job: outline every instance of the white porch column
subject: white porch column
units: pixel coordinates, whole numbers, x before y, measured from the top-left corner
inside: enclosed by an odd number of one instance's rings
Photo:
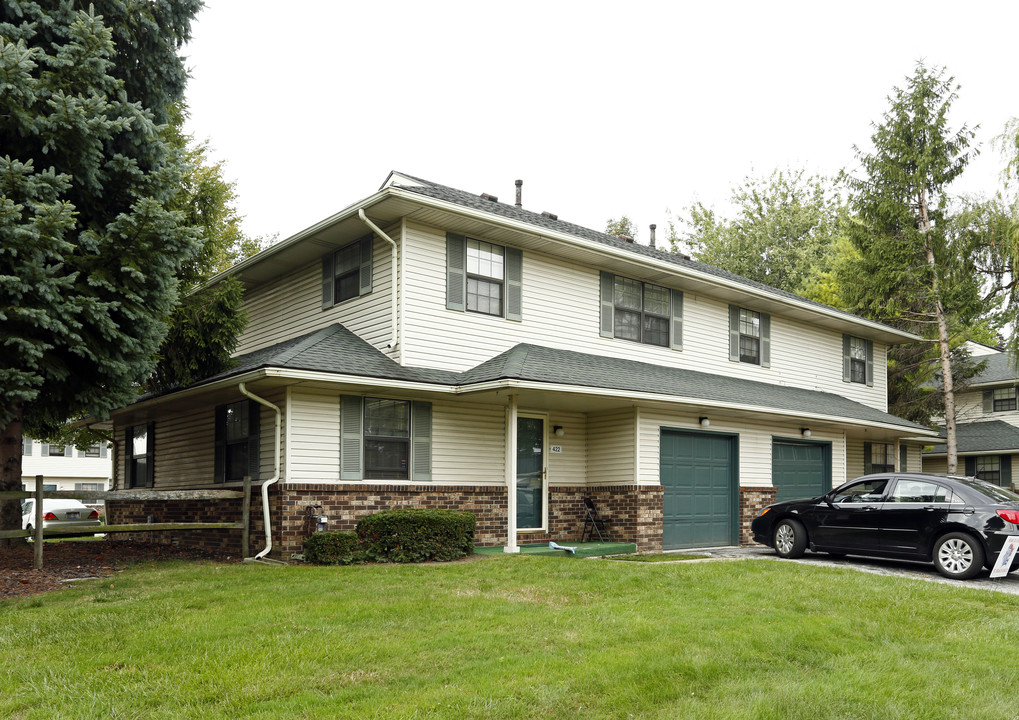
[[[517,395],[510,395],[506,415],[506,459],[505,463],[506,471],[506,483],[508,495],[507,510],[507,543],[503,550],[507,553],[519,553],[520,549],[517,543],[517,526],[516,522],[517,506]]]

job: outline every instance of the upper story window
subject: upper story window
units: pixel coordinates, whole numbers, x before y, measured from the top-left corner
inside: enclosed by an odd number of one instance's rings
[[[613,337],[665,347],[669,347],[670,292],[667,288],[615,275],[613,297],[614,315]]]
[[[453,233],[446,233],[446,307],[451,310],[466,311],[518,321],[522,320],[522,251]]]
[[[1016,388],[1003,388],[993,390],[993,412],[1008,411],[1013,411],[1017,409],[1017,397]]]
[[[844,382],[858,383],[873,386],[873,345],[872,341],[848,335],[843,335],[843,378]]]
[[[770,367],[770,315],[738,306],[729,305],[730,360],[738,362]]]
[[[372,236],[368,235],[324,256],[322,260],[322,310],[343,302],[372,292],[372,270],[374,241]]]
[[[41,447],[41,456],[58,457],[73,457],[73,446],[58,444],[51,444],[43,443]]]
[[[107,453],[106,442],[100,442],[92,445],[82,453],[82,456],[86,458],[105,458]]]
[[[601,303],[600,336],[608,337],[682,350],[683,295],[681,291],[609,273],[601,272]]]
[[[471,238],[466,238],[466,267],[467,285],[466,310],[490,315],[503,316],[503,295],[505,272],[504,264],[505,251],[504,247]]]

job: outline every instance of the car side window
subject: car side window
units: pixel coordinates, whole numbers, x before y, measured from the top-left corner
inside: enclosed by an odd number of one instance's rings
[[[952,494],[950,490],[933,482],[903,479],[899,479],[891,493],[888,501],[902,503],[952,503]]]
[[[855,483],[842,488],[833,497],[833,503],[869,503],[881,501],[888,482],[888,478],[877,478]]]

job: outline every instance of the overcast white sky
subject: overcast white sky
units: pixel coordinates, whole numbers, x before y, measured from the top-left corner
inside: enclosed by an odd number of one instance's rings
[[[1019,110],[1015,30],[1019,25],[1019,2],[691,2],[479,2],[375,2],[207,0],[188,45],[190,132],[209,143],[236,185],[247,234],[289,236],[377,190],[391,169],[513,203],[515,178],[523,179],[523,207],[600,230],[608,218],[627,214],[640,226],[639,241],[648,242],[648,224],[657,222],[662,239],[669,219],[697,200],[724,210],[731,187],[747,175],[791,166],[822,174],[855,167],[853,145],[868,147],[872,121],[879,121],[893,86],[902,85],[919,60],[946,68],[962,86],[953,110],[953,125],[977,125],[983,152],[955,187],[958,191],[994,193],[1002,163],[989,142]]]

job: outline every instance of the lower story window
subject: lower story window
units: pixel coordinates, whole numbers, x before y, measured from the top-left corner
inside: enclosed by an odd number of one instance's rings
[[[894,445],[890,444],[871,443],[871,473],[888,472],[895,472]]]
[[[410,440],[410,401],[375,398],[364,398],[364,476],[368,479],[409,479]]]
[[[999,485],[1001,484],[1001,475],[1000,458],[996,455],[991,456],[978,456],[976,459],[976,470],[975,474],[977,478]]]
[[[215,450],[215,482],[241,482],[246,475],[258,480],[260,456],[259,449],[259,425],[260,407],[255,401],[244,400],[216,407]]]

